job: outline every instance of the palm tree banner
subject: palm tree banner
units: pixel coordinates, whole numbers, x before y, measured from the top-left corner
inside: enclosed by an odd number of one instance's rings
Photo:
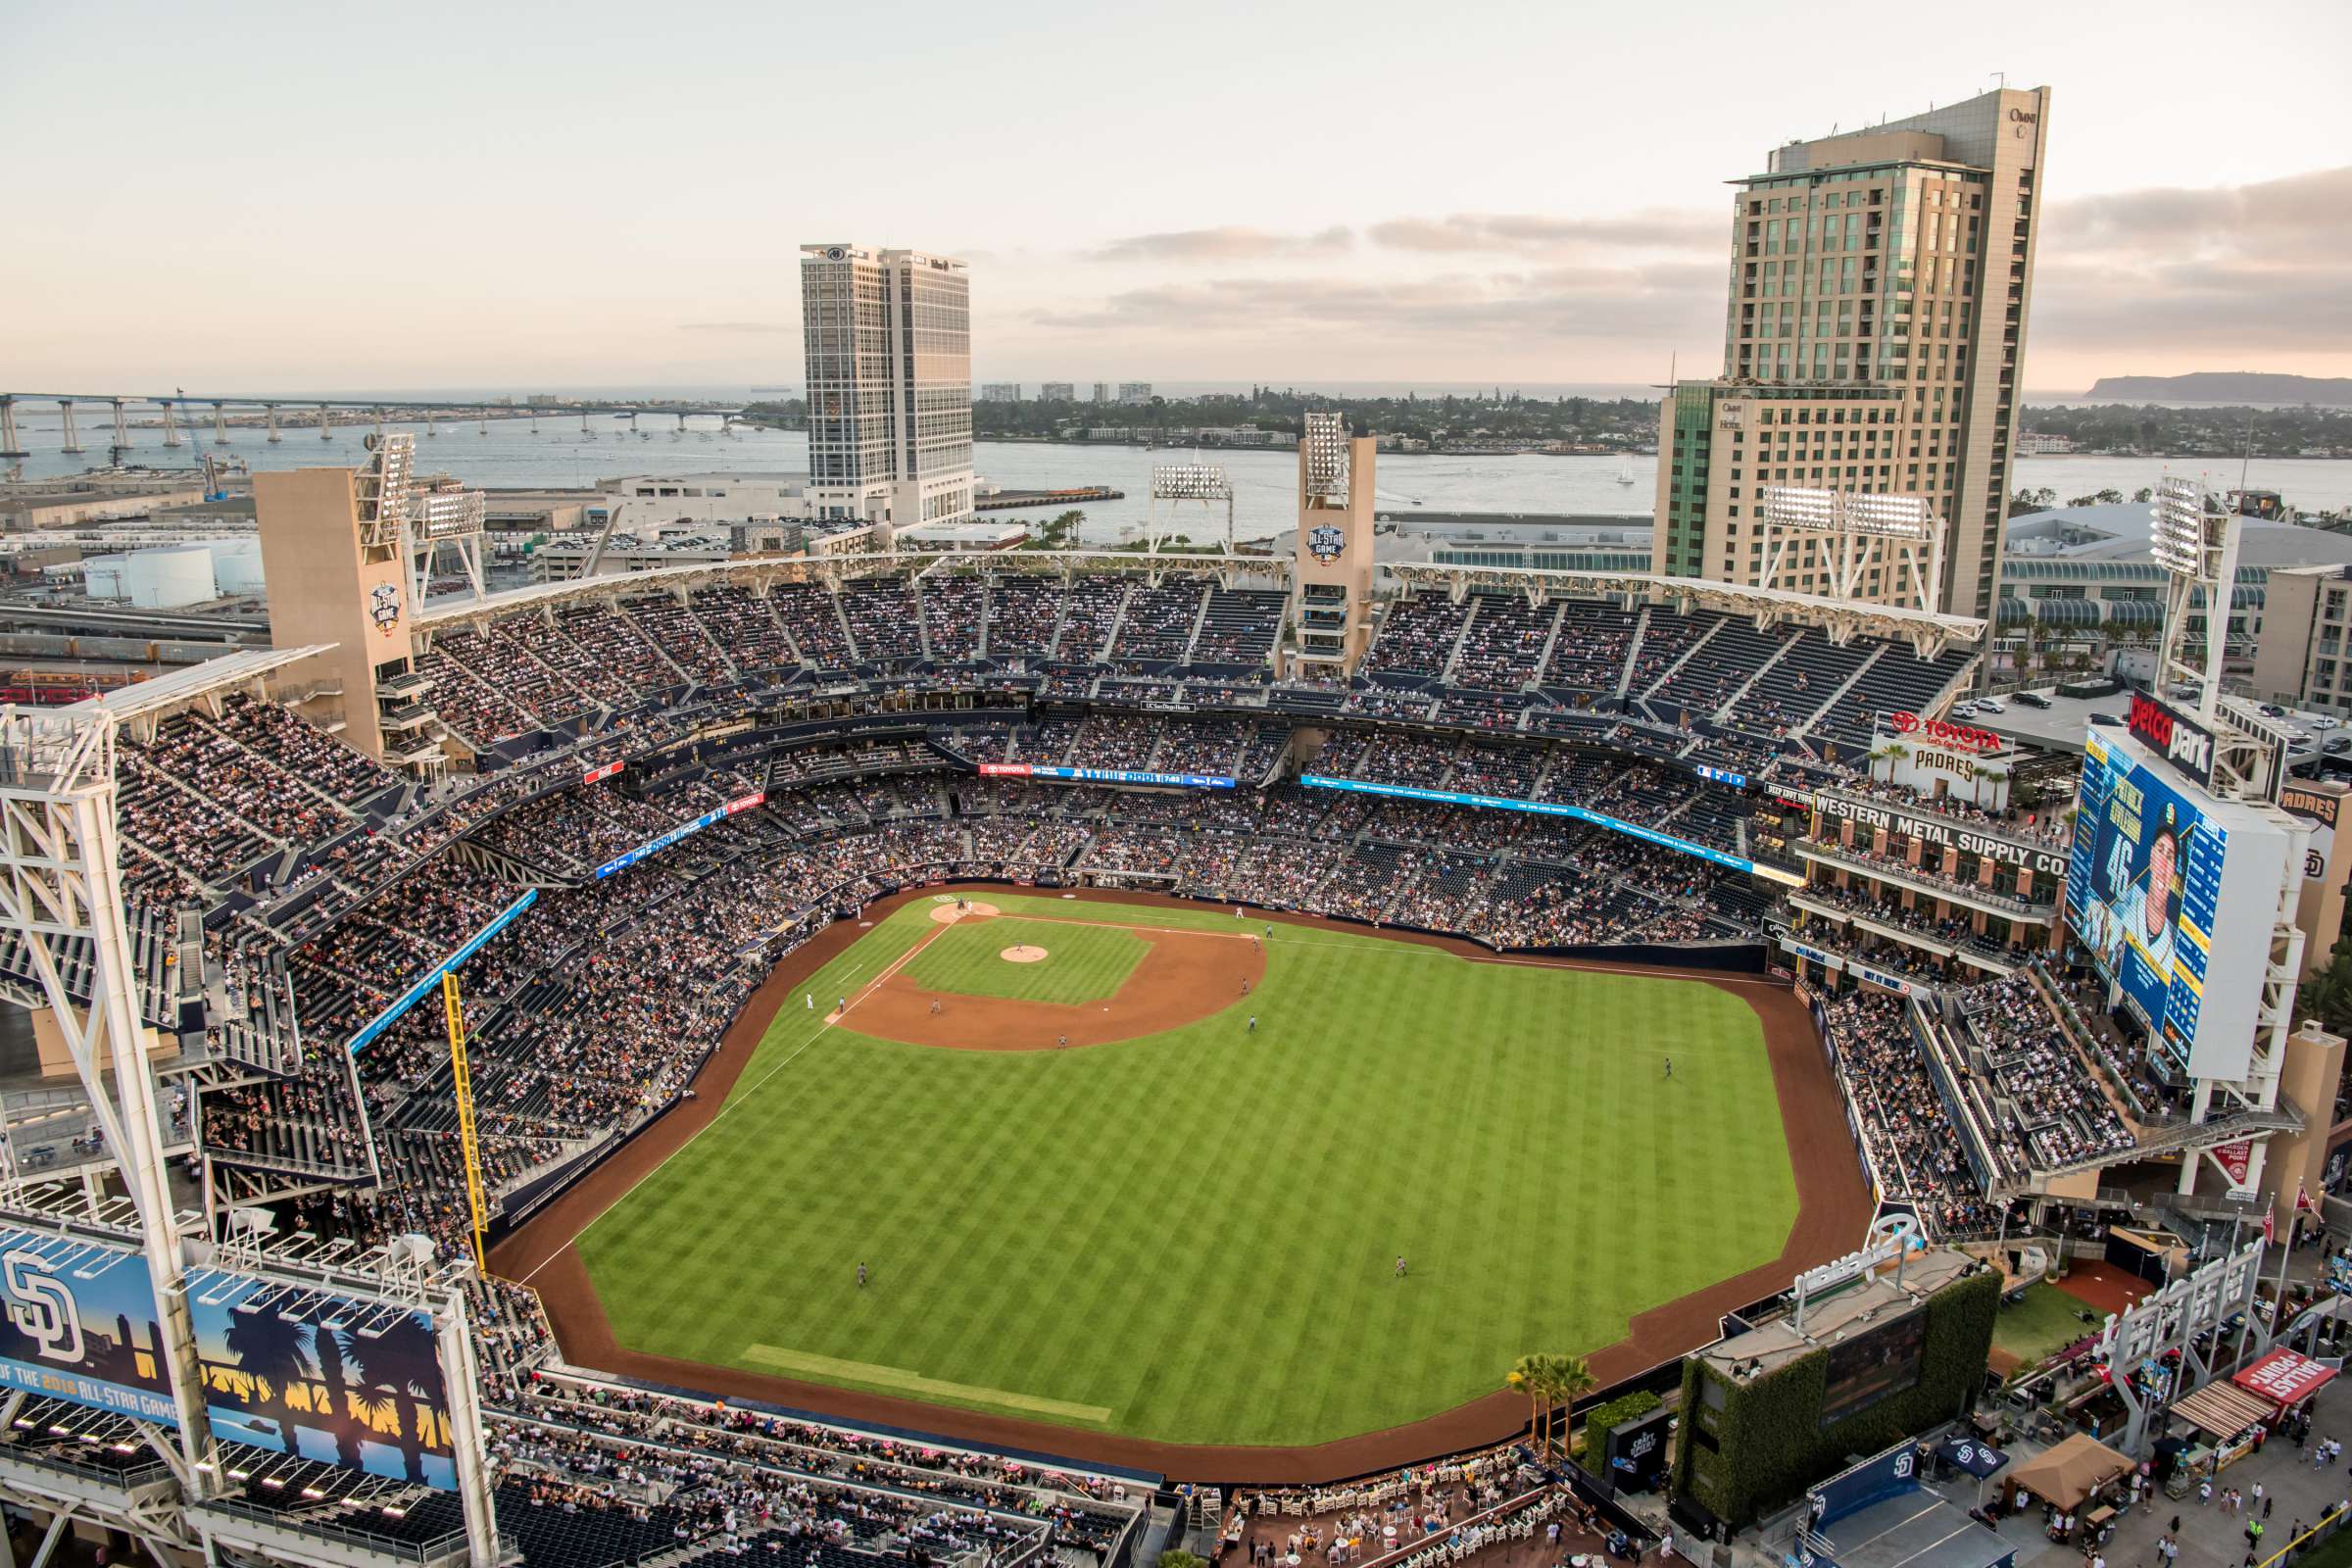
[[[434,1326],[422,1310],[389,1316],[382,1304],[301,1294],[298,1298],[269,1282],[254,1279],[229,1292],[191,1293],[190,1306],[211,1424],[216,1437],[449,1491],[456,1486],[447,1396]]]

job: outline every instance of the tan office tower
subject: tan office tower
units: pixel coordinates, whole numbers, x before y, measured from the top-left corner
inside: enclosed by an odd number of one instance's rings
[[[2025,341],[2051,92],[2041,88],[1998,91],[1903,121],[1773,149],[1764,172],[1737,179],[1723,376],[1677,383],[1662,407],[1653,557],[1658,572],[1758,586],[1767,563],[1758,488],[1768,485],[1924,496],[1949,526],[1938,610],[1986,618],[1992,613],[2010,480],[2017,380]],[[1790,552],[1769,587],[1823,593],[1830,588],[1827,541]],[[1867,574],[1856,597],[1890,603],[1905,597],[1893,571]]]
[[[968,276],[960,260],[841,244],[803,245],[802,270],[811,502],[819,515],[900,526],[970,519],[973,486]]]

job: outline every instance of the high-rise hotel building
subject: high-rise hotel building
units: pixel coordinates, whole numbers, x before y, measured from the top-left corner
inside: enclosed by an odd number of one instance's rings
[[[815,515],[906,526],[966,520],[974,514],[968,279],[963,262],[902,250],[878,250],[842,243],[801,247],[809,463],[808,500]]]
[[[1770,584],[1758,488],[1773,485],[1923,496],[1949,525],[1937,610],[1986,618],[1992,613],[2015,439],[2015,401],[2030,306],[2050,89],[1998,90],[1910,119],[1773,149],[1764,172],[1736,180],[1723,375],[1676,383],[1662,408],[1653,558],[1659,572],[1801,591],[1830,590],[1828,548],[1820,540],[1789,553]],[[1892,569],[1866,575],[1857,596],[1891,603],[1906,596]]]

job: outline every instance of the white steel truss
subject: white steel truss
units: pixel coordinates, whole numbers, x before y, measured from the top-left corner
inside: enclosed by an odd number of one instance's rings
[[[192,1329],[184,1303],[166,1293],[182,1274],[182,1239],[170,1192],[117,864],[115,717],[98,704],[54,710],[0,710],[0,918],[23,935],[45,998],[136,1215],[139,1242],[157,1291],[163,1356],[179,1424],[178,1444],[156,1445],[193,1496],[203,1494],[211,1443]],[[88,1004],[77,1005],[59,963],[66,947],[87,941],[92,958]]]
[[[99,702],[53,710],[0,709],[0,918],[22,937],[122,1191],[108,1193],[93,1166],[76,1182],[0,1172],[0,1209],[12,1224],[56,1233],[64,1247],[99,1232],[141,1253],[154,1289],[155,1318],[177,1432],[124,1416],[88,1411],[124,1454],[142,1443],[162,1461],[151,1475],[131,1468],[110,1483],[52,1480],[36,1466],[12,1464],[0,1445],[0,1497],[52,1515],[44,1558],[66,1523],[86,1517],[134,1534],[160,1562],[168,1551],[205,1554],[221,1525],[204,1506],[233,1488],[211,1430],[189,1307],[192,1297],[230,1290],[262,1307],[280,1300],[298,1312],[334,1298],[356,1307],[361,1334],[410,1312],[427,1313],[438,1345],[470,1568],[496,1568],[500,1553],[486,1462],[478,1371],[462,1287],[469,1262],[437,1260],[431,1241],[414,1235],[368,1250],[305,1235],[273,1241],[266,1210],[234,1209],[222,1244],[215,1248],[202,1213],[176,1211],[172,1200],[116,856],[116,713]],[[289,1524],[246,1549],[312,1567],[350,1555]],[[60,958],[85,942],[91,957],[86,1004],[70,990]]]

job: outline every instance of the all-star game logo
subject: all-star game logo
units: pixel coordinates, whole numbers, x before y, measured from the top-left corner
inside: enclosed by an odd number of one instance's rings
[[[1345,534],[1343,528],[1330,524],[1320,524],[1308,529],[1306,540],[1308,551],[1318,563],[1327,565],[1334,562],[1345,552]]]
[[[400,591],[396,584],[379,583],[370,590],[368,613],[380,632],[389,634],[398,622],[400,615]]]

